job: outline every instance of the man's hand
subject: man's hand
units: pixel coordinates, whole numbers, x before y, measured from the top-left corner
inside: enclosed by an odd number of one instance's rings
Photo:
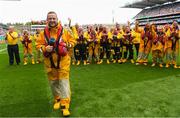
[[[47,52],[52,52],[53,50],[53,46],[48,45],[48,46],[45,47]]]

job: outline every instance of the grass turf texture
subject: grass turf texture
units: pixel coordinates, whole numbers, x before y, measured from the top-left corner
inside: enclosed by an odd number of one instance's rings
[[[140,66],[133,65],[129,63],[124,64],[114,64],[106,65],[108,64],[96,65],[94,64],[86,66],[81,65],[79,66],[71,66],[71,87],[72,91],[71,112],[71,116],[79,117],[88,116],[86,117],[95,116],[93,117],[102,116],[102,117],[109,116],[111,117],[116,116],[180,116],[180,93],[180,69],[166,68],[153,67],[140,65]],[[53,117],[62,116],[59,110],[54,111],[52,105],[53,100],[51,92],[46,75],[44,69],[43,64],[38,64],[32,65],[23,66],[22,62],[20,66],[15,65],[11,66],[8,65],[8,58],[7,53],[1,52],[0,57],[0,117],[7,116],[7,117],[14,116],[31,117],[35,116],[40,117],[46,116],[47,117]],[[21,55],[21,61],[23,56]]]

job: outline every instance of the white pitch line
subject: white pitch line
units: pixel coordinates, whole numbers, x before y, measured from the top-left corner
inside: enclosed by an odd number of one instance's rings
[[[5,49],[1,49],[0,52],[2,52],[8,48],[3,48]]]

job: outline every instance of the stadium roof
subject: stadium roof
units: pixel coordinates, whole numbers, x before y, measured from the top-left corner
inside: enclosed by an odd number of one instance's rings
[[[173,2],[177,0],[140,0],[142,1],[133,2],[135,3],[128,4],[122,7],[123,8],[138,8],[142,9],[147,7],[151,7],[157,5],[163,4],[169,2]]]

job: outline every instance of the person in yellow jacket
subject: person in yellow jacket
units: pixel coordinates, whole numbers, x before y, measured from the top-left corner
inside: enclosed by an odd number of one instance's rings
[[[111,63],[110,62],[110,60],[112,52],[112,48],[111,45],[112,47],[113,35],[113,29],[110,29],[110,31],[108,31],[108,44],[107,42],[108,46],[107,51],[107,57],[106,55],[107,59],[107,64]]]
[[[82,28],[81,27],[78,29],[78,33],[77,46],[76,44],[77,47],[75,51],[77,54],[77,62],[78,60],[77,65],[80,65],[80,62],[83,61],[83,64],[86,65],[87,63],[87,41],[84,37],[84,33]]]
[[[178,68],[177,65],[177,59],[179,51],[179,32],[178,23],[175,21],[174,21],[171,28],[167,26],[165,27],[167,39],[165,43],[165,47],[166,59],[166,68],[168,68],[170,64],[174,65],[174,68]]]
[[[19,37],[18,33],[14,31],[14,26],[9,26],[9,30],[6,34],[5,40],[7,44],[7,48],[9,57],[9,64],[12,65],[13,65],[14,61],[14,54],[15,56],[15,57],[17,65],[19,65],[20,61],[19,49],[18,45]]]
[[[126,39],[126,34],[125,36],[126,32],[126,28],[129,26],[123,25],[120,32],[119,31],[119,36],[120,38],[118,39],[121,39],[120,53],[121,56],[120,63],[125,63],[127,61],[128,47],[127,45],[129,41]]]
[[[179,43],[180,39],[179,41],[180,37],[179,32],[178,22],[177,21],[173,21],[172,26],[171,39],[172,37],[172,63],[174,66],[174,68],[178,68],[177,64],[177,60],[179,55],[178,56],[179,52]]]
[[[63,116],[67,116],[71,115],[69,110],[71,97],[70,85],[69,76],[71,59],[68,51],[75,45],[76,41],[74,38],[72,33],[65,29],[63,27],[58,20],[57,14],[53,11],[50,12],[48,12],[47,17],[47,25],[45,28],[45,30],[40,33],[40,36],[37,43],[37,48],[41,49],[43,53],[44,57],[44,62],[47,74],[50,84],[54,98],[54,104],[53,108],[56,109],[61,109],[62,113]]]
[[[125,41],[124,42],[126,49],[126,53],[124,53],[124,57],[127,61],[129,59],[133,65],[134,63],[134,58],[133,54],[134,56],[133,45],[133,40],[132,42],[133,39],[130,27],[128,26],[126,26],[126,28],[124,32],[124,36],[123,34],[124,38]],[[128,55],[130,56],[127,56]]]
[[[78,63],[77,56],[78,52],[77,47],[77,43],[73,48],[69,50],[69,53],[71,57],[72,63],[72,65],[76,65],[74,64],[79,65],[80,63],[79,61]],[[69,17],[68,21],[69,19],[69,28],[67,27],[68,30],[70,28],[74,38],[76,41],[79,37],[78,34],[79,26],[76,22],[75,26],[71,26],[71,20]]]
[[[37,58],[36,63],[41,63],[42,59],[41,61],[41,51],[40,50],[36,48],[36,56]],[[36,33],[34,35],[35,45],[37,45],[37,41],[39,36],[40,36],[40,31],[42,30],[38,29],[37,29]]]
[[[32,37],[31,39],[29,33],[26,29],[25,31],[24,29],[21,41],[23,45],[23,49],[24,57],[23,62],[24,60],[24,65],[27,65],[28,61],[27,56],[28,58],[28,53],[31,59],[32,64],[35,64],[34,57],[32,49]]]
[[[163,65],[163,60],[164,46],[166,37],[164,31],[163,33],[163,28],[161,27],[159,27],[157,33],[157,37],[152,40],[152,65],[150,66],[154,67],[157,63],[159,63],[159,67],[161,67],[162,69]]]
[[[111,50],[113,57],[112,62],[115,63],[118,61],[119,63],[120,59],[120,56],[121,58],[120,53],[120,43],[119,34],[120,34],[117,29],[118,28],[113,28],[111,29],[112,35],[112,41],[111,46]]]
[[[94,26],[89,26],[86,32],[84,32],[84,37],[87,41],[88,48],[87,46],[88,50],[88,60],[87,64],[92,63],[93,53],[95,57],[95,60],[98,64],[99,59],[98,56],[98,52],[95,52],[98,50],[95,50],[95,45],[98,41],[97,34],[94,28],[92,27]]]
[[[166,58],[166,68],[168,68],[171,63],[171,56],[172,50],[171,49],[172,45],[170,35],[171,37],[171,28],[169,24],[167,24],[164,26],[164,30],[166,37],[167,37],[165,41],[165,45],[164,50]]]
[[[73,52],[74,50],[74,58],[71,59],[75,60],[73,62],[73,66],[75,61],[76,62],[77,61],[76,65],[78,65],[76,66],[80,65],[81,61],[82,58],[83,61],[85,66],[86,64],[86,59],[87,61],[86,56],[86,50],[87,52],[86,44],[87,46],[86,41],[83,36],[84,34],[83,35],[83,30],[77,23],[74,28],[73,26],[72,29],[73,33],[75,40],[76,38],[77,44],[75,46]]]
[[[107,64],[111,63],[110,62],[109,60],[110,58],[111,46],[110,48],[111,44],[111,41],[110,36],[111,38],[110,34],[105,26],[104,25],[103,30],[101,33],[100,42],[100,63],[102,63],[103,62],[104,54],[106,54]]]
[[[138,56],[136,65],[140,65],[138,64],[143,63],[145,65],[147,65],[148,61],[148,57],[151,50],[152,45],[152,41],[155,37],[156,38],[155,26],[151,24],[151,25],[148,23],[147,23],[142,34],[142,40],[140,42],[139,54]]]
[[[101,64],[103,61],[104,60],[100,60],[100,46],[101,48],[100,44],[101,46],[100,41],[102,36],[103,26],[104,25],[99,25],[101,26],[97,27],[96,31],[97,33],[96,40],[94,42],[94,54],[96,58],[97,64]]]
[[[141,34],[140,42],[138,54],[136,62],[136,65],[142,64],[143,63],[144,49],[145,51],[144,47],[146,47],[144,45],[145,43],[143,39],[141,39],[145,37],[143,37],[145,30],[145,29],[149,29],[149,24],[146,24],[146,25],[142,31]]]
[[[139,23],[136,19],[135,26],[135,27],[132,31],[132,35],[133,41],[132,39],[133,43],[133,44],[136,50],[136,58],[137,58],[139,53],[140,41],[142,40],[142,36],[141,35],[143,31],[143,30],[140,26],[139,28]]]

